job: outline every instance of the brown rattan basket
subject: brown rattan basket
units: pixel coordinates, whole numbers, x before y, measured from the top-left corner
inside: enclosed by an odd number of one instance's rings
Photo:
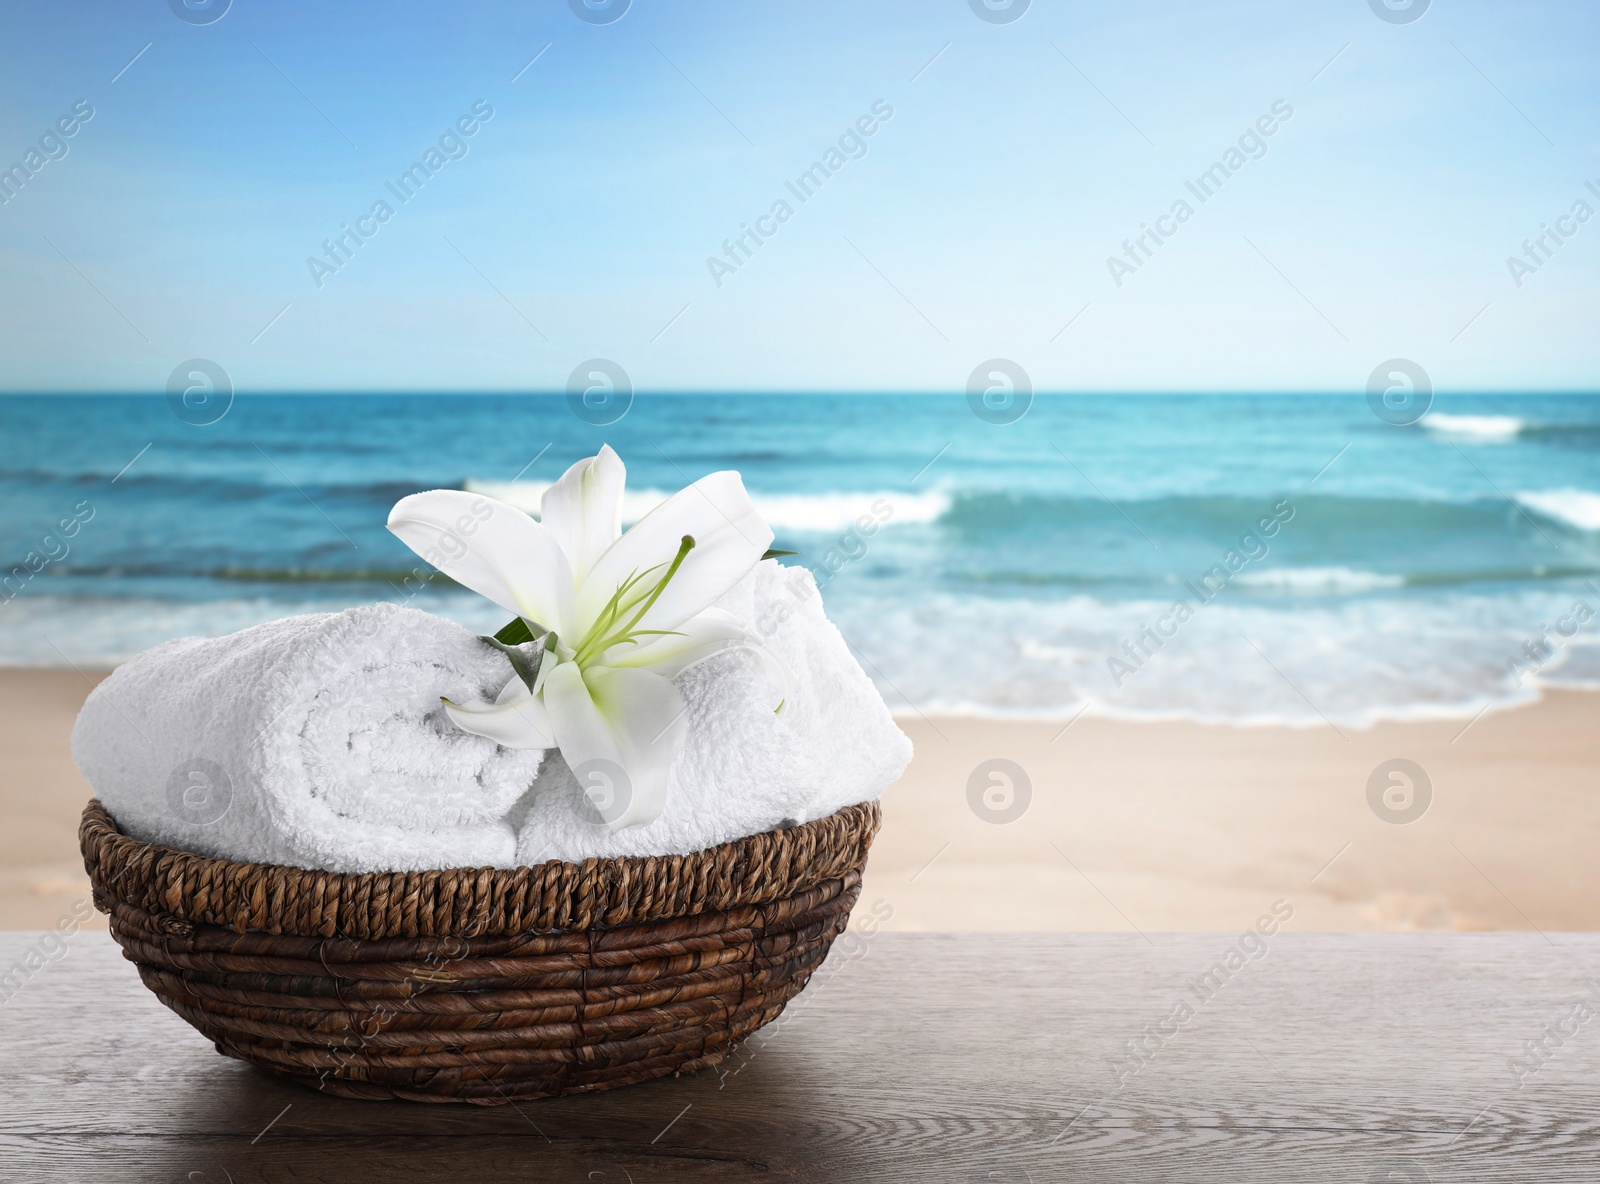
[[[110,915],[110,931],[158,998],[228,1054],[329,1093],[352,1097],[498,1104],[515,1099],[605,1089],[716,1064],[742,1038],[775,1018],[805,984],[847,922],[879,816],[876,802],[852,806],[812,823],[757,835],[687,856],[552,862],[531,868],[344,874],[214,859],[132,840],[95,799],[80,822],[80,842],[97,907]]]

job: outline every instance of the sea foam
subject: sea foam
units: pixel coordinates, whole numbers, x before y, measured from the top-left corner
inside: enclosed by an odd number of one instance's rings
[[[1385,720],[1461,718],[1537,700],[1544,685],[1584,685],[1597,672],[1589,654],[1574,646],[1565,664],[1519,678],[1517,663],[1534,622],[1555,620],[1571,610],[1571,593],[1531,589],[1512,595],[1355,596],[1309,604],[1239,596],[1201,606],[1175,628],[1169,600],[1111,601],[1084,595],[1058,599],[937,594],[916,607],[863,596],[829,595],[826,609],[845,635],[862,646],[866,666],[896,713],[1066,720],[1079,714],[1118,719],[1182,719],[1213,724],[1364,728]]]
[[[1431,412],[1422,419],[1422,426],[1441,435],[1479,442],[1507,442],[1516,438],[1527,426],[1526,421],[1518,417],[1503,415],[1465,415]]]
[[[1324,593],[1351,594],[1404,586],[1405,579],[1402,575],[1356,570],[1342,566],[1295,567],[1243,572],[1234,578],[1234,583],[1244,586],[1300,593]]]
[[[1571,488],[1540,491],[1523,491],[1513,495],[1518,503],[1546,517],[1585,531],[1600,531],[1600,493]]]

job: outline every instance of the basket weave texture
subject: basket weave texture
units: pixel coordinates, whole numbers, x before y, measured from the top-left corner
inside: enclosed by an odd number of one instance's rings
[[[340,1096],[499,1104],[514,1099],[609,1088],[718,1063],[736,1042],[772,1020],[806,983],[847,921],[880,814],[876,802],[852,806],[808,824],[752,836],[687,856],[601,859],[518,868],[351,874],[217,860],[125,837],[99,801],[90,800],[80,824],[80,843],[97,907],[110,915],[110,930],[149,989],[225,1053]]]

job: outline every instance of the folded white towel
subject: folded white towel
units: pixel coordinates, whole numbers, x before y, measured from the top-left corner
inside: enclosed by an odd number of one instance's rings
[[[461,627],[438,617],[388,604],[282,619],[218,639],[182,639],[151,649],[120,668],[89,697],[73,731],[73,757],[109,811],[131,837],[215,857],[347,872],[497,866],[627,855],[685,854],[787,824],[809,821],[878,795],[903,772],[912,748],[823,609],[809,572],[763,561],[718,603],[753,628],[793,677],[792,699],[775,715],[760,667],[741,650],[724,653],[678,676],[688,715],[688,740],[673,769],[666,811],[649,825],[612,832],[558,752],[514,751],[454,727],[439,702],[493,698],[514,674],[504,655]]]
[[[629,855],[685,854],[785,824],[816,820],[845,806],[875,798],[901,775],[911,756],[911,743],[895,725],[881,697],[822,610],[820,595],[809,572],[768,561],[759,564],[717,604],[747,623],[787,667],[793,679],[792,699],[775,715],[758,666],[747,654],[732,650],[685,672],[676,680],[688,706],[688,738],[671,774],[665,812],[648,825],[611,832],[601,823],[611,805],[600,782],[581,788],[558,752],[552,750],[534,785],[531,803],[520,831],[516,858],[521,863]]]
[[[73,757],[105,806],[131,837],[215,857],[351,872],[515,865],[516,833],[508,817],[535,778],[543,752],[510,750],[456,728],[442,712],[441,695],[461,702],[494,695],[512,673],[505,657],[457,624],[409,608],[380,604],[340,612],[286,618],[216,639],[186,638],[153,648],[121,667],[90,695],[73,731]]]

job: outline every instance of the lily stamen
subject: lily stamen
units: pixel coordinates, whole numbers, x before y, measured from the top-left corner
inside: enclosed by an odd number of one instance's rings
[[[590,658],[616,645],[628,643],[633,637],[644,635],[652,631],[633,629],[653,605],[677,573],[684,560],[696,544],[693,536],[685,535],[681,541],[679,550],[664,575],[644,601],[627,625],[614,634],[597,638],[593,635],[579,646],[575,659],[581,667],[585,664],[586,656]]]

